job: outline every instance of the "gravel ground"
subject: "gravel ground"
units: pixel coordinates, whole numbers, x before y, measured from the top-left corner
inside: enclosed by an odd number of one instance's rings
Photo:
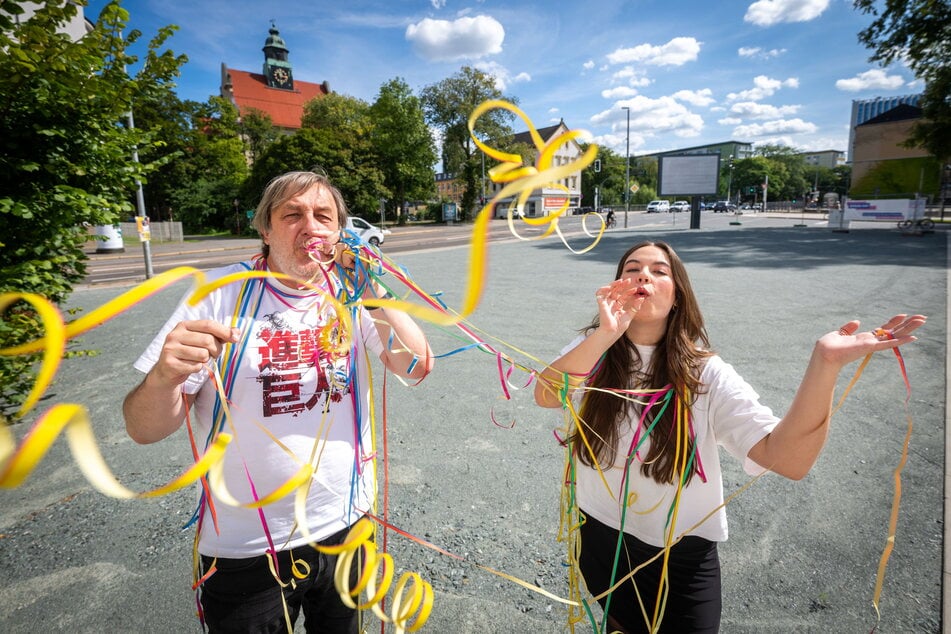
[[[947,255],[945,234],[911,238],[884,229],[835,234],[823,229],[745,229],[732,231],[667,231],[641,235],[612,233],[590,254],[575,256],[554,241],[493,245],[487,290],[471,324],[532,356],[511,352],[521,362],[536,368],[553,356],[593,314],[592,290],[612,275],[617,256],[634,241],[646,237],[669,240],[686,260],[716,348],[758,389],[763,400],[780,413],[789,404],[815,337],[856,316],[871,327],[898,310],[921,311],[931,319],[906,357],[914,392],[909,406],[915,421],[895,548],[885,579],[878,632],[940,632],[943,517]],[[494,356],[470,350],[438,361],[435,373],[413,389],[388,380],[389,519],[395,526],[464,558],[448,558],[391,532],[388,540],[398,571],[416,571],[433,584],[437,598],[424,633],[567,632],[564,607],[483,569],[493,568],[566,597],[564,547],[556,540],[563,457],[551,431],[560,425],[560,414],[534,407],[529,388],[503,400]],[[904,438],[903,389],[893,356],[876,357],[836,418],[827,449],[811,474],[800,483],[766,476],[728,505],[732,537],[720,547],[724,573],[723,632],[868,632],[876,624],[871,600],[892,498],[892,476]],[[92,490],[71,460],[67,444],[60,439],[24,486],[0,493],[0,631],[149,632],[198,632],[190,583],[191,531],[180,531],[193,506],[191,491],[147,501],[115,501]],[[185,288],[179,285],[83,337],[78,345],[99,355],[67,360],[41,409],[58,402],[80,402],[89,407],[102,453],[122,484],[141,491],[177,476],[190,460],[183,433],[151,447],[138,447],[125,436],[118,405],[139,377],[130,366]],[[443,292],[448,305],[460,306],[469,252],[449,249],[399,257],[424,289]],[[91,289],[74,293],[72,305],[93,308],[122,289]],[[426,326],[437,354],[462,346],[455,333]],[[732,459],[724,459],[725,489],[733,492],[749,481]],[[22,437],[30,421],[14,426]]]

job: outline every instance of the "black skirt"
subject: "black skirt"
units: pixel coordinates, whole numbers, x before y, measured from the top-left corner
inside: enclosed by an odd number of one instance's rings
[[[721,590],[720,569],[716,543],[697,536],[686,536],[671,548],[667,564],[667,578],[669,586],[665,603],[662,607],[660,633],[716,633],[719,629],[721,606]],[[663,550],[605,525],[582,511],[586,519],[580,530],[581,540],[580,568],[589,592],[594,596],[600,595],[613,585],[611,579],[619,537],[623,538],[613,583]],[[623,627],[626,634],[649,633],[658,599],[664,599],[660,583],[664,560],[662,556],[639,571],[610,595],[598,601],[617,626]],[[643,613],[636,592],[643,603]]]

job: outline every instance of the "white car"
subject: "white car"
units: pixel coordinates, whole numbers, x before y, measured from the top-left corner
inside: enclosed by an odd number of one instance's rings
[[[670,212],[689,212],[691,208],[689,202],[684,200],[678,200],[673,203],[670,207]]]
[[[389,230],[384,230],[377,227],[358,217],[349,216],[347,220],[347,229],[351,231],[366,242],[375,247],[383,243],[385,233],[389,233]]]
[[[666,212],[670,211],[670,205],[669,201],[665,200],[655,200],[650,202],[647,206],[646,213],[653,213]]]

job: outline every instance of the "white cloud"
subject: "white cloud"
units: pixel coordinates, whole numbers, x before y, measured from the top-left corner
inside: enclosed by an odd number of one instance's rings
[[[716,101],[712,98],[712,89],[704,88],[696,91],[686,90],[681,90],[676,92],[671,96],[675,99],[689,103],[695,106],[702,107],[708,106]]]
[[[742,123],[742,119],[737,117],[724,117],[716,122],[721,125],[728,126],[734,126],[738,125]]]
[[[531,77],[528,73],[522,72],[514,76],[502,65],[496,62],[479,62],[473,65],[475,67],[493,78],[496,86],[501,91],[506,91],[508,87],[513,84],[531,81]]]
[[[737,50],[739,57],[762,58],[772,58],[777,57],[785,53],[787,49],[774,49],[766,50],[760,47],[742,47]]]
[[[731,93],[726,97],[731,101],[758,101],[772,95],[781,88],[785,87],[794,88],[798,88],[799,82],[797,78],[791,78],[784,80],[774,79],[761,75],[754,78],[753,82],[754,86],[752,89],[745,90],[738,93]]]
[[[649,78],[645,76],[643,71],[635,69],[633,66],[626,66],[612,74],[611,79],[614,82],[623,83],[633,87],[643,87],[647,86],[652,82]]]
[[[593,140],[598,146],[609,148],[623,157],[628,147],[628,137],[623,129],[620,134],[614,133],[610,133],[596,136]],[[646,140],[645,136],[632,132],[629,138],[629,145],[631,152],[642,147],[646,144]]]
[[[611,64],[620,64],[638,62],[649,65],[664,66],[670,65],[679,66],[692,61],[696,61],[701,45],[694,37],[679,37],[671,39],[667,44],[656,46],[648,44],[643,44],[630,48],[618,49],[606,57]]]
[[[779,23],[790,22],[804,22],[812,20],[818,17],[828,8],[830,0],[758,0],[748,7],[744,20],[758,26],[771,26]]]
[[[739,102],[731,105],[730,112],[746,118],[759,119],[776,119],[797,113],[800,108],[799,105],[776,106],[754,102]]]
[[[628,113],[621,108],[625,106],[630,108],[630,129],[647,137],[662,132],[672,132],[680,136],[695,136],[703,130],[703,118],[690,111],[682,104],[670,97],[654,99],[639,95],[632,98],[617,102],[611,109],[603,111],[592,117],[591,121],[595,124],[611,124],[614,130],[626,131]]]
[[[592,60],[588,60],[583,64],[583,68],[586,70],[590,70],[595,67],[595,62]]]
[[[734,136],[739,137],[759,137],[769,135],[777,135],[785,133],[801,134],[802,133],[814,133],[818,129],[816,125],[798,118],[793,119],[771,121],[761,124],[753,124],[737,126],[733,132]]]
[[[432,5],[434,9],[440,9],[446,6],[446,0],[431,0],[431,5]]]
[[[501,52],[505,34],[504,27],[496,20],[490,16],[461,17],[453,21],[426,19],[407,27],[405,37],[419,56],[429,61],[453,61],[463,59],[476,59]]]
[[[635,88],[626,86],[620,86],[613,88],[604,90],[601,92],[601,96],[606,99],[613,100],[632,97],[638,94],[638,92]]]
[[[904,83],[904,79],[898,75],[888,75],[886,71],[881,69],[870,69],[851,78],[837,80],[835,84],[836,88],[843,91],[854,92],[873,89],[880,90],[889,90],[901,87]]]

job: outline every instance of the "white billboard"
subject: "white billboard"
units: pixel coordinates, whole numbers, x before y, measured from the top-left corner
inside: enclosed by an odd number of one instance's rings
[[[718,191],[720,154],[675,155],[659,157],[658,174],[658,196],[667,196],[717,195]]]

